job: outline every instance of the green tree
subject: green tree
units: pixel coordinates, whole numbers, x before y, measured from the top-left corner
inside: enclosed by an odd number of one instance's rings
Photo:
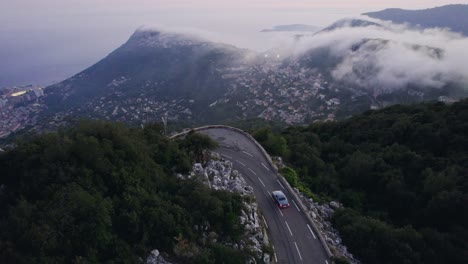
[[[193,157],[195,161],[203,163],[205,160],[205,155],[204,157],[205,150],[210,150],[214,149],[218,146],[217,143],[212,140],[207,136],[192,131],[182,140],[181,146]]]
[[[180,168],[184,168],[189,159],[188,150],[182,147],[182,143],[169,140],[163,136],[158,125],[148,126],[143,129],[130,128],[120,124],[105,122],[85,121],[70,129],[43,135],[18,143],[18,147],[0,154],[0,210],[5,213],[0,214],[0,263],[137,263],[155,248],[170,254],[174,253],[181,243],[173,238],[181,236],[191,248],[196,249],[191,256],[181,255],[177,261],[181,263],[195,263],[199,257],[213,263],[219,263],[218,253],[223,251],[222,244],[243,239],[244,233],[239,217],[243,204],[243,198],[236,194],[213,190],[194,180],[179,180],[173,176]],[[201,150],[214,146],[211,141],[197,135],[189,135],[187,142],[194,159]],[[240,260],[251,253],[244,250],[230,250],[225,253]],[[216,233],[216,241],[205,242],[206,233]],[[205,227],[195,231],[194,226]]]

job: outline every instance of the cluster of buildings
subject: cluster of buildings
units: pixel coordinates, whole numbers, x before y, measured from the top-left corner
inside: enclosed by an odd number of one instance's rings
[[[113,93],[113,96],[103,97],[90,103],[85,107],[86,111],[91,111],[93,117],[101,119],[118,121],[135,124],[143,124],[151,122],[161,122],[161,117],[167,117],[168,120],[175,121],[182,119],[192,119],[192,111],[185,105],[193,103],[186,100],[172,100],[170,101],[158,100],[142,95],[134,97],[120,97]]]
[[[261,118],[291,124],[302,124],[312,122],[319,119],[326,120],[334,120],[335,113],[342,101],[337,97],[339,93],[330,88],[329,84],[321,74],[310,70],[304,70],[297,62],[284,65],[272,60],[257,64],[245,65],[229,68],[220,68],[215,70],[230,84],[226,93],[208,106],[209,110],[203,112],[208,115],[221,109],[233,109],[225,106],[236,106],[240,118]],[[184,99],[169,100],[143,94],[128,96],[119,87],[126,83],[130,79],[123,76],[107,84],[114,91],[83,106],[80,113],[76,111],[68,113],[74,115],[79,114],[107,120],[113,120],[135,124],[144,124],[148,122],[160,122],[162,117],[166,117],[170,121],[195,121],[201,118],[198,113],[192,113],[194,108],[201,108],[194,100]],[[145,89],[156,90],[165,83],[146,82]],[[232,118],[233,112],[225,113],[226,118]]]
[[[128,123],[136,125],[141,125],[152,122],[161,122],[162,117],[166,118],[171,121],[177,121],[180,119],[188,120],[192,119],[192,112],[188,106],[193,105],[196,101],[183,99],[179,100],[171,100],[157,99],[153,96],[147,94],[141,93],[137,95],[130,95],[123,91],[126,88],[121,88],[131,79],[123,76],[113,80],[107,85],[110,89],[108,94],[91,101],[76,109],[72,109],[65,113],[63,113],[63,117],[72,116],[85,116],[89,118],[93,118],[105,120],[110,120]],[[144,86],[146,90],[151,91],[166,84],[163,82],[155,82],[147,81]]]
[[[44,96],[44,88],[40,86],[31,86],[11,87],[4,88],[0,90],[0,138],[4,138],[13,133],[27,126],[31,126],[37,124],[38,113],[44,109],[44,105],[40,102],[40,98]]]
[[[128,92],[130,78],[122,76],[107,83],[108,93],[79,107],[57,113],[38,122],[41,112],[48,108],[44,103],[44,88],[39,86],[29,86],[6,88],[0,90],[0,139],[26,127],[32,127],[37,131],[46,131],[66,125],[73,117],[83,117],[117,121],[138,125],[154,122],[168,121],[173,122],[211,122],[210,115],[218,120],[240,118],[244,119],[257,118],[294,125],[311,123],[318,120],[334,120],[347,111],[350,101],[354,106],[360,104],[365,108],[377,109],[386,104],[373,100],[357,101],[366,94],[360,90],[346,92],[334,82],[330,82],[319,72],[294,62],[286,64],[273,60],[233,67],[221,67],[216,69],[223,82],[225,93],[206,105],[182,95],[169,99],[157,96],[155,92],[168,85],[165,80],[148,80],[139,92],[132,94]],[[450,104],[456,100],[442,95],[439,100]],[[409,91],[408,96],[421,96],[421,94]],[[66,97],[70,88],[66,86],[62,92]]]
[[[328,119],[337,110],[342,100],[335,97],[338,94],[331,89],[329,84],[321,74],[309,69],[305,69],[297,63],[291,63],[287,65],[283,65],[275,63],[263,63],[250,66],[243,69],[243,74],[239,72],[239,68],[229,68],[223,73],[223,78],[232,79],[232,85],[229,90],[225,95],[226,99],[231,98],[245,98],[237,102],[236,104],[244,114],[244,118],[250,118],[257,117],[269,120],[279,121],[290,124],[302,124],[319,119]]]

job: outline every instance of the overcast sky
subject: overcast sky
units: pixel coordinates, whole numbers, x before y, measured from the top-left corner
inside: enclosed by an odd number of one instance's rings
[[[278,25],[302,23],[322,27],[344,17],[353,17],[365,12],[394,7],[413,9],[429,8],[453,3],[468,3],[468,1],[446,0],[327,0],[323,1],[313,0],[0,0],[0,34],[3,38],[0,42],[0,87],[9,85],[34,83],[49,84],[70,76],[96,62],[125,42],[135,29],[141,26],[154,26],[170,28],[187,28],[205,31],[217,37],[216,40],[245,48],[260,50],[269,48],[268,44],[273,43],[266,34],[258,34],[260,30]]]
[[[329,0],[325,1],[303,0],[64,0],[42,0],[38,1],[24,0],[2,0],[1,5],[13,8],[17,8],[34,9],[38,8],[42,9],[62,7],[76,7],[119,6],[130,6],[166,8],[180,7],[187,8],[260,8],[268,7],[273,8],[353,8],[357,7],[370,8],[400,7],[402,8],[420,8],[437,6],[456,3],[467,3],[466,1],[448,0],[375,0]]]

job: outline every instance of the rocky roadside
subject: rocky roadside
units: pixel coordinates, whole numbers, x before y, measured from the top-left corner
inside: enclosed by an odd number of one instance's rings
[[[247,249],[255,254],[247,263],[252,264],[256,264],[260,262],[256,261],[261,259],[260,263],[271,263],[271,257],[269,253],[265,251],[269,244],[269,240],[267,235],[267,231],[260,220],[260,214],[259,209],[254,197],[253,188],[248,185],[240,172],[234,170],[232,162],[222,159],[219,154],[212,153],[209,161],[205,164],[195,163],[189,175],[184,175],[178,174],[177,177],[184,179],[189,179],[196,178],[214,190],[221,190],[238,193],[244,197],[244,208],[241,213],[240,221],[245,227],[245,238],[239,243],[227,245],[235,249]],[[151,255],[146,258],[146,264],[172,264],[164,260],[157,248],[151,252]]]
[[[312,218],[315,222],[315,224],[320,231],[324,238],[331,251],[335,256],[339,257],[343,257],[351,263],[354,264],[360,264],[361,262],[354,257],[347,249],[342,240],[337,230],[331,224],[330,220],[336,210],[344,206],[338,202],[332,201],[327,204],[320,204],[316,202],[311,198],[301,192],[296,188],[292,189],[298,194],[301,199],[303,203],[308,209],[308,213]],[[285,167],[285,165],[280,157],[274,157],[273,160],[276,166],[280,169]]]
[[[299,195],[304,204],[306,205],[313,220],[325,239],[326,242],[333,254],[338,257],[343,257],[353,264],[360,264],[361,262],[354,257],[347,249],[339,235],[338,231],[334,228],[329,220],[330,220],[336,210],[343,207],[339,202],[333,201],[327,204],[323,204],[321,205],[313,200],[302,193],[296,188],[294,189]]]

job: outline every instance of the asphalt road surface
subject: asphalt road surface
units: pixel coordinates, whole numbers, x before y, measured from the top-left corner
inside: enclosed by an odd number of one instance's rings
[[[275,254],[272,257],[273,262],[280,263],[308,263],[331,264],[331,260],[328,257],[319,239],[308,222],[303,213],[297,205],[297,201],[293,200],[293,195],[288,192],[281,183],[266,159],[257,147],[246,137],[240,133],[228,129],[218,128],[205,130],[198,132],[208,135],[214,140],[219,143],[220,147],[216,151],[224,158],[233,162],[234,168],[241,172],[248,184],[252,186],[258,203],[264,217],[264,221],[269,232],[269,236],[273,246]],[[276,190],[281,190],[287,197],[291,206],[285,209],[279,209],[272,199],[271,192]]]

